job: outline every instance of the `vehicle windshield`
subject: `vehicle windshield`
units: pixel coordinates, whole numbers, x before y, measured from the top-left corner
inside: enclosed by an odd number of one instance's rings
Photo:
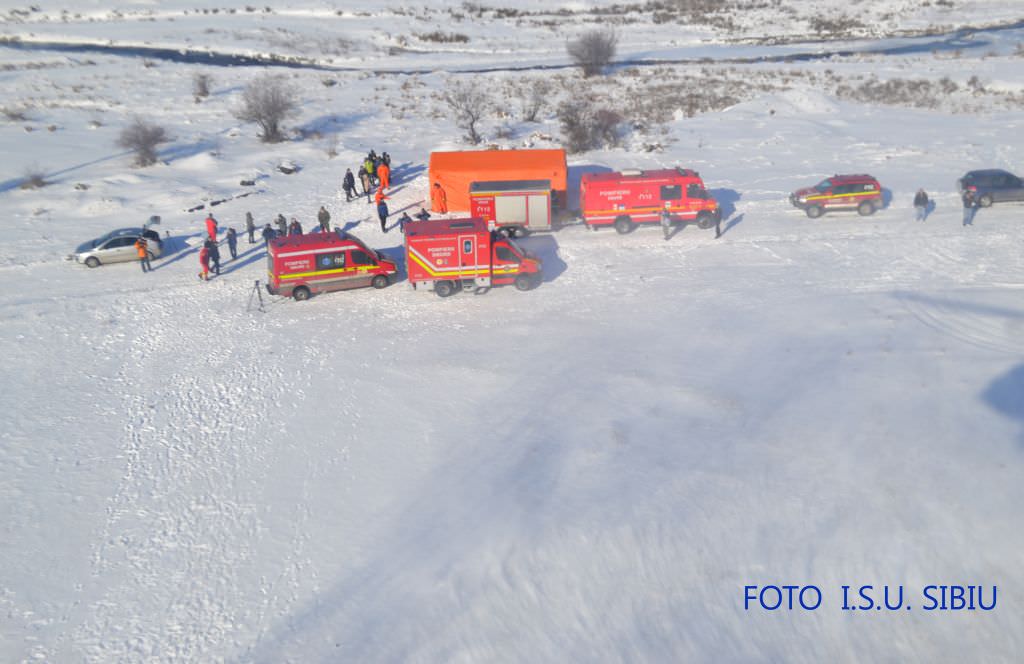
[[[821,182],[814,187],[817,191],[821,192],[825,192],[830,189],[832,184],[830,179],[826,179]]]
[[[508,237],[507,241],[509,245],[513,250],[521,258],[526,257],[528,254],[512,239]]]

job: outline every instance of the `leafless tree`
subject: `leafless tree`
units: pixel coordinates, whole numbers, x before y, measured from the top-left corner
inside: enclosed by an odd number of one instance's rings
[[[198,72],[194,74],[192,81],[193,85],[193,94],[197,102],[203,98],[209,97],[210,91],[210,87],[212,83],[212,78],[209,74]]]
[[[586,32],[577,39],[567,43],[567,52],[573,62],[581,68],[584,78],[600,74],[611,61],[615,55],[618,41],[618,36],[611,30],[598,29]]]
[[[269,143],[279,142],[285,139],[281,125],[282,121],[297,111],[296,92],[281,76],[265,75],[250,82],[243,91],[241,106],[235,110],[235,116],[244,122],[256,122],[261,127],[261,141]]]
[[[157,160],[156,155],[156,149],[158,145],[168,140],[165,128],[146,122],[140,118],[135,118],[129,125],[122,130],[117,141],[117,145],[122,148],[132,150],[135,154],[135,166],[144,167],[154,164]]]
[[[471,83],[463,83],[451,82],[443,93],[442,97],[453,113],[456,125],[466,132],[466,139],[473,144],[479,144],[482,138],[478,130],[478,125],[490,107],[490,100],[486,93]]]
[[[546,79],[540,78],[535,78],[526,85],[521,98],[522,120],[528,122],[536,122],[538,116],[548,102],[548,98],[551,91],[551,85]]]
[[[571,153],[577,153],[603,146],[617,146],[620,141],[619,130],[624,118],[616,112],[608,109],[594,108],[589,101],[578,99],[560,104],[557,114],[565,140],[566,149]]]

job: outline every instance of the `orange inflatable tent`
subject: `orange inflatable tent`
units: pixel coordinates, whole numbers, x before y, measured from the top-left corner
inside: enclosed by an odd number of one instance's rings
[[[562,208],[566,207],[567,173],[565,151],[561,149],[539,150],[526,149],[522,150],[495,150],[440,152],[431,153],[429,167],[429,188],[439,182],[445,193],[447,206],[450,211],[468,212],[470,208],[469,186],[474,182],[529,180],[550,180],[553,194],[553,203]]]

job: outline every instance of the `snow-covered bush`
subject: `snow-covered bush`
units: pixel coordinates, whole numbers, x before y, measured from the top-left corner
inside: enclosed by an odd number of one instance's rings
[[[146,167],[156,162],[156,149],[158,145],[168,140],[165,128],[146,122],[140,118],[135,118],[132,123],[122,130],[116,142],[117,146],[135,152],[135,165],[139,167]]]
[[[260,137],[263,142],[274,143],[284,140],[281,123],[297,111],[297,91],[280,76],[266,75],[251,81],[243,91],[241,105],[235,111],[235,116],[242,121],[257,123],[261,129]]]
[[[482,139],[478,127],[479,123],[490,108],[491,104],[489,97],[479,86],[468,83],[450,82],[442,94],[442,99],[453,113],[456,126],[465,131],[467,140],[474,145],[479,144]]]
[[[616,112],[603,108],[595,108],[588,102],[578,99],[560,104],[557,112],[563,135],[565,147],[571,153],[577,153],[605,146],[615,146],[619,144],[620,138],[619,130],[624,118]]]
[[[567,52],[573,62],[581,68],[584,78],[600,74],[606,66],[610,63],[616,52],[618,38],[614,31],[608,30],[592,30],[567,43]]]

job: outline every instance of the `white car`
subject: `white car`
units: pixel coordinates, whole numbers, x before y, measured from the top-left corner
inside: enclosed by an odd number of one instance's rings
[[[162,243],[158,232],[151,229],[139,227],[117,229],[97,239],[81,244],[68,258],[92,268],[109,263],[134,261],[138,260],[138,253],[134,246],[140,235],[144,236],[148,243],[148,251],[151,259],[158,258],[162,255]]]

